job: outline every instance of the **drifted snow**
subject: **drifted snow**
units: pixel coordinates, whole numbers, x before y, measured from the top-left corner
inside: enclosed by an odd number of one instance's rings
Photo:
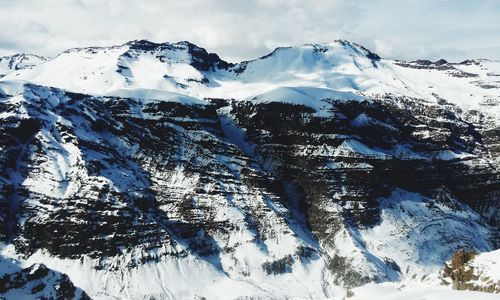
[[[155,89],[139,88],[133,89],[121,89],[109,91],[103,95],[108,96],[127,98],[137,99],[142,101],[146,103],[149,102],[159,101],[172,102],[184,104],[189,105],[205,105],[209,103],[203,100],[192,97],[186,95],[173,92],[169,92],[164,90]]]
[[[364,99],[364,98],[356,94],[349,92],[341,92],[325,88],[303,87],[279,87],[277,88],[252,97],[247,100],[257,103],[262,103],[277,102],[308,106],[316,110],[316,115],[321,116],[330,116],[329,110],[331,109],[331,104],[324,100],[332,99],[339,100],[355,100],[360,101]]]
[[[500,282],[500,249],[489,252],[481,253],[477,256],[470,262],[466,264],[474,268],[474,275],[478,276],[479,278],[474,284],[478,286],[489,285]]]

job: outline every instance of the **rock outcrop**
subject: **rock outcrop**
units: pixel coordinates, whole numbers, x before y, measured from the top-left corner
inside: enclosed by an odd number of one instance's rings
[[[477,265],[478,256],[485,256],[490,254],[479,254],[474,251],[468,251],[461,249],[454,254],[451,259],[445,266],[442,273],[443,277],[451,279],[453,289],[487,292],[492,293],[500,293],[500,280],[495,276],[491,276],[489,273],[496,270],[488,270],[490,269],[498,268],[495,261],[493,265],[486,266]]]

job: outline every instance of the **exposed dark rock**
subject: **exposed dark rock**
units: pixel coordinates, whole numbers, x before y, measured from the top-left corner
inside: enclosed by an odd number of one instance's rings
[[[268,275],[276,275],[293,272],[292,271],[292,266],[294,261],[292,256],[288,254],[288,256],[282,258],[275,261],[270,262],[266,262],[261,266]]]

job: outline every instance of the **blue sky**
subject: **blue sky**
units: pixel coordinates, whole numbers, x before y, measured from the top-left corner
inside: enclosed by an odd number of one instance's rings
[[[337,39],[345,39],[359,43],[384,57],[410,60],[420,58],[434,59],[443,58],[454,61],[470,58],[487,58],[500,60],[500,0],[433,0],[383,0],[379,1],[341,0],[186,0],[178,1],[126,0],[0,0],[0,55],[23,52],[53,55],[68,48],[83,46],[120,44],[133,39],[149,39],[155,42],[188,40],[231,61],[250,59],[265,55],[277,46],[297,45],[312,42],[326,42]]]

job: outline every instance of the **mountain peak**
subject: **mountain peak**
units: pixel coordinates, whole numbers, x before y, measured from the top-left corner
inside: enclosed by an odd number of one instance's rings
[[[365,57],[371,60],[379,60],[382,58],[380,56],[366,48],[358,44],[344,40],[333,40],[335,41],[324,43],[309,43],[303,44],[299,46],[277,47],[270,53],[258,59],[265,59],[286,52],[289,54],[293,54],[294,53],[301,56],[308,52],[312,54],[324,53],[327,55],[335,53],[335,55],[344,55],[358,57]]]
[[[352,51],[358,55],[365,56],[370,59],[375,60],[380,60],[381,58],[380,56],[365,47],[361,45],[347,40],[338,39],[333,41],[325,43],[305,44],[306,45],[310,45],[326,51],[329,49],[336,48],[340,47],[348,51]]]
[[[132,49],[151,50],[155,49],[161,45],[163,44],[161,44],[153,42],[150,41],[145,39],[140,39],[142,40],[133,40],[125,43],[124,45],[126,45],[132,48]]]
[[[48,58],[32,54],[22,53],[18,53],[13,55],[8,56],[0,57],[0,76],[4,75],[12,71],[21,69],[30,68],[46,61]]]
[[[380,60],[379,56],[366,48],[358,44],[343,40],[337,40],[327,43],[309,43],[298,46],[280,47],[275,49],[270,53],[257,59],[243,62],[238,64],[232,69],[235,73],[245,77],[248,80],[256,77],[269,79],[270,76],[283,78],[287,73],[293,75],[299,73],[312,73],[321,70],[327,70],[335,67],[353,65],[357,68],[365,68],[377,67],[376,61]]]
[[[220,68],[228,68],[231,64],[224,61],[215,53],[210,53],[205,49],[194,44],[188,41],[181,41],[174,43],[165,42],[163,43],[156,43],[144,39],[142,40],[134,40],[123,44],[130,47],[131,50],[152,51],[179,51],[187,53],[191,58],[191,65],[201,71],[208,71],[217,67]]]

